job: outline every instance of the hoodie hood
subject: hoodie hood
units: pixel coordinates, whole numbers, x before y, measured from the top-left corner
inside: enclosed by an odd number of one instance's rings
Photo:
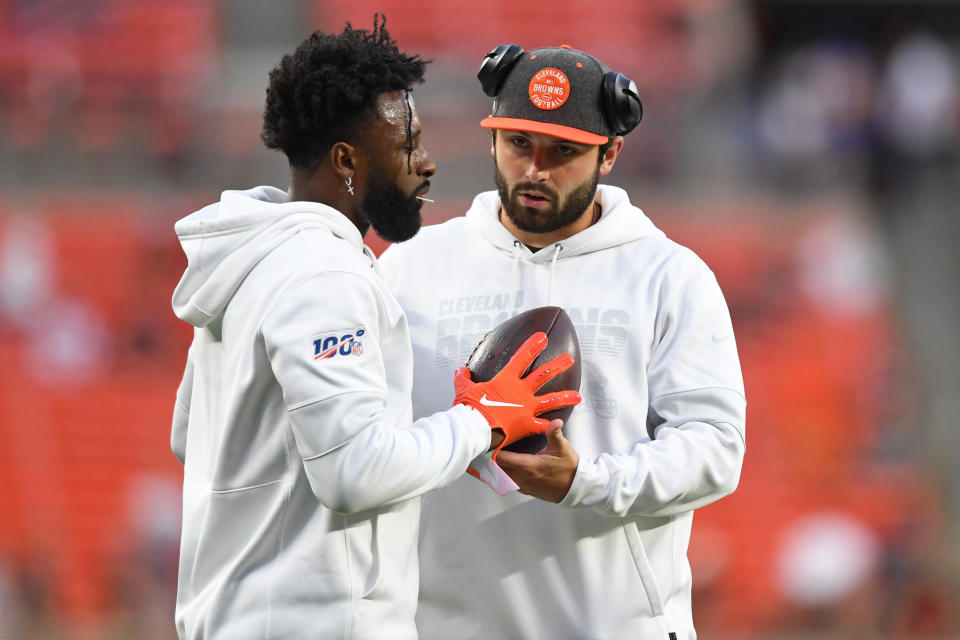
[[[285,191],[269,186],[263,186],[244,191],[223,191],[220,201],[191,214],[175,223],[175,229],[189,264],[173,294],[173,310],[179,318],[197,327],[205,327],[221,316],[237,289],[256,264],[283,242],[299,232],[308,229],[324,229],[355,246],[358,251],[364,251],[362,237],[354,224],[337,210],[319,203],[302,201],[288,202]]]
[[[531,262],[544,262],[558,259],[562,260],[628,243],[646,237],[664,235],[642,211],[629,202],[628,194],[621,188],[600,184],[597,189],[602,209],[601,218],[588,228],[551,246],[562,245],[562,253],[557,247],[552,251],[542,250],[525,257]],[[466,214],[467,222],[472,226],[489,242],[498,249],[510,255],[515,255],[518,241],[500,222],[498,216],[501,204],[497,190],[478,194]]]

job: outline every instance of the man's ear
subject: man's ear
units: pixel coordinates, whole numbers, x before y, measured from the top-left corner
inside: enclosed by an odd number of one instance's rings
[[[496,135],[497,129],[490,129],[491,141],[491,146],[490,148],[491,154],[495,159],[496,155]]]
[[[345,180],[353,177],[357,169],[358,159],[358,149],[347,143],[342,141],[336,143],[331,147],[330,154],[331,165],[336,173]]]
[[[617,157],[623,146],[623,136],[615,136],[612,140],[604,155],[600,160],[598,174],[602,176],[609,174],[613,167]]]

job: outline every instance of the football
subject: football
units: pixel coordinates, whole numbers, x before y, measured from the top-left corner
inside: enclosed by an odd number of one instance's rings
[[[581,379],[580,348],[576,332],[568,314],[562,309],[553,305],[531,309],[510,318],[487,333],[474,349],[466,364],[474,381],[481,382],[488,381],[502,369],[518,349],[530,336],[539,331],[545,332],[548,337],[548,345],[526,371],[525,375],[563,353],[570,353],[574,359],[574,365],[539,388],[538,394],[566,390],[579,390]],[[524,453],[537,453],[546,446],[546,437],[540,434],[517,440],[503,449]],[[558,418],[566,421],[574,407],[565,407],[539,415],[547,420]]]

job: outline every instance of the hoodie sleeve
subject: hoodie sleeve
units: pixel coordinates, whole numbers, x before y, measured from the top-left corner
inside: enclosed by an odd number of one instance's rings
[[[174,454],[181,463],[185,463],[187,435],[194,377],[194,367],[192,354],[193,350],[189,349],[184,374],[176,394],[171,433],[171,448]]]
[[[738,483],[745,449],[745,399],[741,372],[728,309],[713,274],[702,264],[668,296],[658,315],[653,348],[648,368],[650,402],[646,428],[652,440],[636,443],[629,454],[602,454],[591,461],[582,456],[573,483],[562,504],[571,507],[590,507],[607,516],[670,516],[704,506],[734,491]]]
[[[471,460],[489,447],[491,429],[480,414],[461,405],[411,423],[398,424],[386,414],[389,390],[387,367],[411,366],[409,358],[397,360],[385,353],[384,334],[390,327],[375,288],[361,276],[343,271],[314,276],[283,295],[264,318],[262,333],[271,367],[283,391],[295,444],[313,491],[323,505],[340,512],[356,512],[411,498],[451,482],[465,471]]]

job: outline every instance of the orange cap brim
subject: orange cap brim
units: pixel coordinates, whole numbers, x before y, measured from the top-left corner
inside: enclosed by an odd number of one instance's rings
[[[545,134],[578,143],[596,145],[605,144],[610,139],[604,136],[566,126],[523,119],[491,116],[481,120],[481,126],[490,129],[502,129]]]

